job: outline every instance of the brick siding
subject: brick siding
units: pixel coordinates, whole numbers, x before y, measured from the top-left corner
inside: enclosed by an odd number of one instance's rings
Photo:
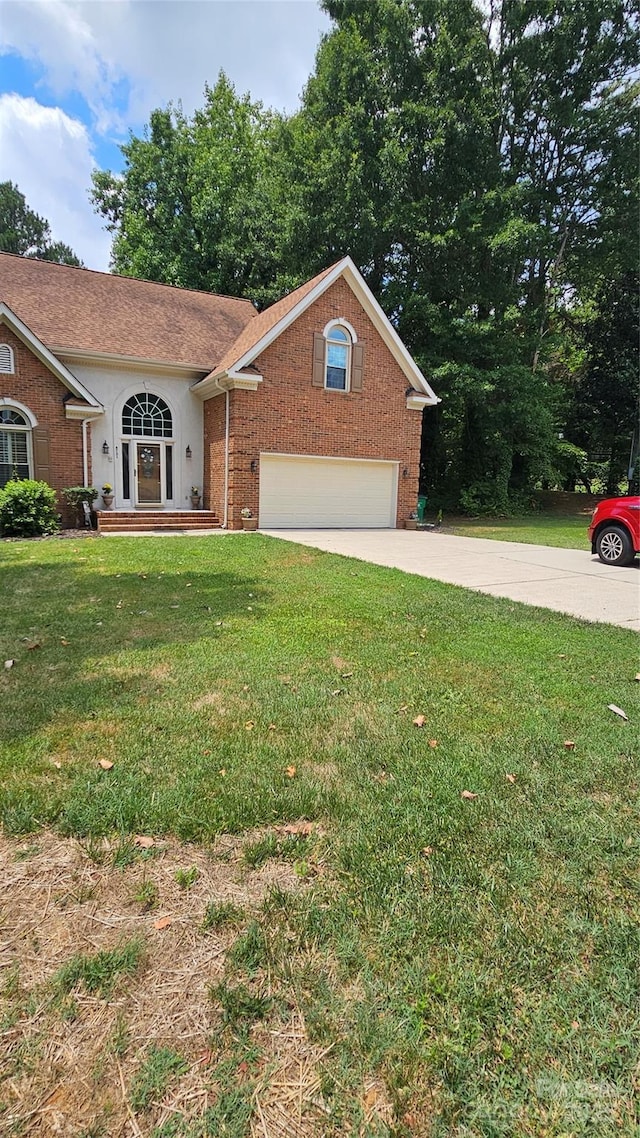
[[[9,344],[13,349],[15,374],[0,373],[0,397],[17,400],[34,414],[38,422],[38,427],[49,429],[49,443],[50,471],[48,482],[58,493],[58,509],[62,515],[63,525],[75,525],[75,515],[66,505],[60,494],[62,488],[73,485],[82,485],[83,479],[82,427],[81,421],[72,421],[65,418],[64,398],[70,394],[68,390],[8,327],[2,323],[0,327],[0,343]]]
[[[418,489],[422,412],[406,408],[406,391],[410,384],[346,282],[340,278],[291,325],[254,363],[264,380],[256,392],[236,391],[230,392],[229,524],[232,529],[241,527],[240,510],[247,505],[257,517],[259,501],[259,471],[251,473],[251,462],[265,452],[391,460],[399,462],[397,523],[399,527],[416,505]],[[363,392],[330,391],[312,386],[313,335],[331,320],[343,317],[351,324],[364,348]],[[205,402],[205,503],[224,515],[224,395]]]

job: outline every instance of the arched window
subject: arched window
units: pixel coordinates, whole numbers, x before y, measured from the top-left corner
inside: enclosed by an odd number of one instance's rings
[[[157,396],[145,393],[135,395],[128,400],[123,409],[122,420],[122,433],[126,436],[168,438],[172,437],[172,418],[170,410],[164,400]]]
[[[337,324],[328,329],[326,335],[325,388],[333,390],[348,391],[350,386],[351,355],[352,341],[350,334],[344,326]]]
[[[0,488],[13,478],[28,479],[30,475],[31,425],[25,415],[20,411],[10,406],[0,406]]]
[[[14,356],[12,347],[5,343],[0,343],[0,373],[9,374],[13,374],[15,370],[14,363]]]

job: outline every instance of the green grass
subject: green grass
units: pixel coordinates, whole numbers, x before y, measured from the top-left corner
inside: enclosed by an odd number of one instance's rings
[[[144,1111],[161,1099],[171,1083],[188,1070],[188,1065],[178,1053],[169,1048],[160,1048],[151,1046],[141,1067],[132,1082],[129,1095],[131,1105],[135,1111]]]
[[[444,517],[444,530],[455,535],[567,548],[582,549],[588,552],[590,548],[587,532],[591,512],[587,512],[576,516],[534,515],[518,518],[470,518]]]
[[[107,950],[92,954],[80,954],[73,957],[62,966],[54,975],[51,982],[59,994],[68,994],[81,985],[90,993],[106,998],[110,996],[119,978],[133,976],[140,964],[144,949],[142,940],[128,940],[112,950]]]
[[[329,1052],[321,1091],[331,1118],[362,1128],[358,1094],[373,1071],[383,1081],[396,1110],[395,1138],[410,1136],[414,1119],[431,1119],[430,1136],[634,1134],[634,1084],[639,1028],[639,874],[636,635],[253,535],[218,538],[17,542],[0,545],[3,606],[2,650],[16,665],[0,674],[3,700],[0,805],[7,833],[26,833],[47,824],[92,843],[105,833],[120,834],[121,859],[128,860],[131,834],[169,834],[204,843],[219,833],[307,818],[320,828],[302,842],[271,835],[246,844],[246,862],[305,857],[305,886],[296,893],[274,892],[230,948],[228,986],[217,993],[229,1026],[262,1009],[262,977],[269,976],[270,994],[301,1008],[312,1039]],[[238,1134],[244,1133],[246,1096],[236,1111]],[[627,710],[628,724],[606,709],[610,702]],[[235,924],[213,908],[210,926]]]

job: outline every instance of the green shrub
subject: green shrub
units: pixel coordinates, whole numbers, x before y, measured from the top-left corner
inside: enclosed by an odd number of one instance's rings
[[[6,483],[5,487],[0,490],[0,532],[5,536],[30,537],[53,533],[59,529],[59,519],[56,509],[56,493],[46,482],[27,479],[21,480],[15,479]]]
[[[85,501],[91,510],[94,501],[98,495],[97,489],[93,487],[75,486],[62,489],[62,495],[71,508],[75,510],[77,522],[81,528],[84,524],[84,513],[82,509],[82,505]]]

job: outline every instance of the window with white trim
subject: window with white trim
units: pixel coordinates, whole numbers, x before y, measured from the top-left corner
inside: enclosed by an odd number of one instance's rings
[[[134,436],[170,438],[173,432],[171,411],[165,401],[158,396],[146,393],[141,393],[135,395],[128,400],[123,409],[122,418],[122,433],[126,436]]]
[[[5,343],[0,343],[0,373],[9,374],[14,374],[15,370],[14,363],[14,356],[12,347]]]
[[[349,332],[341,325],[337,324],[327,330],[326,337],[325,374],[324,387],[329,390],[348,391],[350,387],[351,353],[352,341]]]
[[[0,488],[13,478],[26,479],[30,478],[31,426],[26,417],[21,411],[6,405],[0,408]]]

